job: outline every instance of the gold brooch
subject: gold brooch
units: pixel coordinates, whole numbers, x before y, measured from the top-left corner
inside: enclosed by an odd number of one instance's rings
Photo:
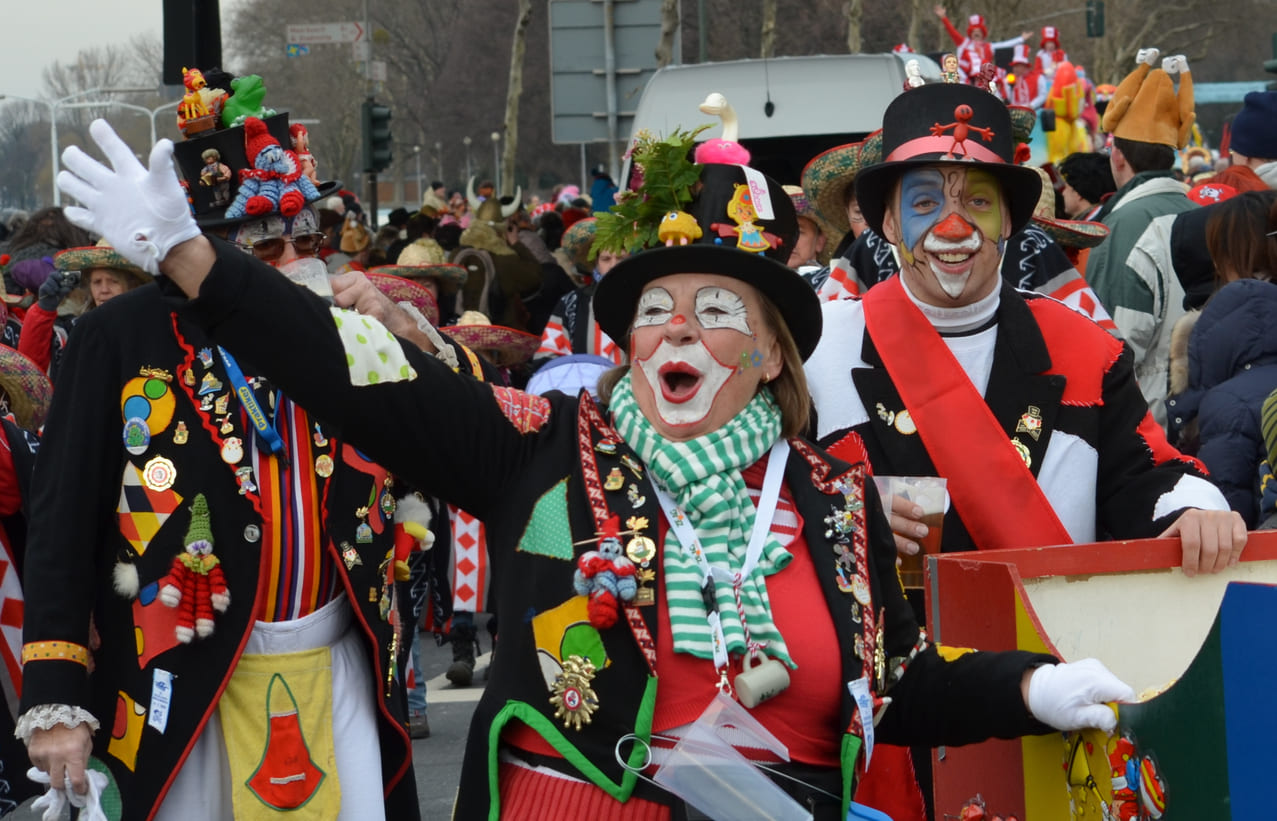
[[[562,719],[566,728],[580,730],[583,724],[589,724],[592,720],[592,715],[598,708],[598,698],[591,685],[595,672],[594,664],[587,658],[577,655],[572,655],[564,660],[562,672],[556,677],[550,702],[556,706],[555,719]]]
[[[1016,433],[1028,433],[1036,442],[1041,435],[1043,422],[1039,408],[1035,406],[1029,406],[1027,410],[1020,418],[1017,424]]]

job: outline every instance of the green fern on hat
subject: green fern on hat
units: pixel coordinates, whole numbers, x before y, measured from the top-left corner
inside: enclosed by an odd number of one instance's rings
[[[711,126],[705,125],[690,131],[678,129],[663,139],[658,139],[645,132],[640,132],[631,151],[641,181],[637,190],[629,190],[619,193],[610,211],[598,215],[591,258],[601,250],[634,252],[660,244],[657,234],[661,221],[668,212],[683,210],[693,199],[692,189],[700,182],[701,166],[690,160],[697,136]]]

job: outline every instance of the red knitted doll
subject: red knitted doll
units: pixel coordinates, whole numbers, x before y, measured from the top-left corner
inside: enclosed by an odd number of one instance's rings
[[[159,600],[166,606],[178,608],[178,623],[175,631],[177,640],[189,644],[197,633],[201,638],[212,634],[214,627],[214,612],[225,612],[229,605],[229,592],[219,560],[212,552],[213,543],[207,502],[203,494],[197,494],[191,505],[191,516],[185,551],[174,558],[170,572],[160,580]]]

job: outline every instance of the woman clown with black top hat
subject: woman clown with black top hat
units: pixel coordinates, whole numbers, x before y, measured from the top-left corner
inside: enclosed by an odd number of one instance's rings
[[[789,761],[744,769],[751,796],[770,795],[781,812],[841,819],[874,740],[945,745],[1115,722],[1106,702],[1133,694],[1095,661],[1059,665],[1053,657],[1020,652],[941,654],[918,628],[898,583],[892,537],[864,465],[838,462],[797,435],[806,422],[807,396],[801,365],[820,337],[820,310],[811,288],[783,265],[796,230],[792,203],[777,183],[745,166],[687,166],[677,139],[667,141],[681,185],[668,204],[702,228],[703,241],[642,251],[616,267],[595,293],[596,315],[607,333],[629,345],[631,364],[615,373],[606,404],[560,394],[539,397],[466,379],[352,312],[334,310],[222,243],[197,236],[174,242],[133,209],[139,186],[175,187],[161,151],[146,171],[100,122],[91,129],[115,170],[72,150],[64,183],[88,207],[71,213],[133,253],[143,234],[169,284],[191,298],[182,310],[235,354],[249,358],[373,459],[487,521],[500,610],[527,615],[503,627],[502,650],[472,722],[456,811],[458,818],[684,818],[693,810],[737,819],[752,809],[729,794],[689,792],[695,773],[677,782],[653,770],[675,740],[705,732],[718,716],[744,710]],[[738,251],[732,223],[745,217],[771,247],[761,254]],[[643,150],[638,162],[672,161]],[[59,768],[64,760],[41,756],[39,764]],[[443,428],[449,437],[417,435]]]

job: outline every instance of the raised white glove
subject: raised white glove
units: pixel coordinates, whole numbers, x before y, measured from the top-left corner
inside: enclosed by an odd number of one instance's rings
[[[90,134],[111,163],[111,170],[74,146],[67,148],[61,157],[68,170],[58,173],[57,184],[63,192],[81,202],[85,207],[66,207],[64,213],[73,224],[104,237],[125,257],[154,275],[159,275],[158,264],[176,244],[200,236],[200,230],[190,213],[187,200],[172,165],[173,143],[167,139],[159,140],[151,150],[148,170],[140,164],[131,150],[104,120],[99,119],[90,124]]]
[[[83,821],[108,821],[101,807],[101,795],[108,782],[106,775],[96,770],[86,769],[86,776],[88,783],[88,795],[81,795],[68,788],[59,790],[49,789],[32,803],[31,809],[37,811],[43,810],[42,821],[59,821],[68,805],[82,809],[79,818]],[[27,777],[34,782],[48,786],[51,780],[46,772],[36,767],[31,767],[27,773]]]
[[[1176,55],[1168,57],[1162,59],[1162,69],[1169,74],[1175,74],[1189,71],[1187,60],[1185,55]]]
[[[1116,714],[1106,703],[1116,701],[1134,701],[1135,692],[1106,668],[1099,660],[1091,658],[1076,662],[1042,666],[1033,671],[1029,686],[1028,709],[1035,718],[1061,731],[1067,731],[1094,727],[1110,732],[1116,727]]]
[[[1136,60],[1137,64],[1142,63],[1146,63],[1151,67],[1155,65],[1160,53],[1159,49],[1156,48],[1138,49]]]

